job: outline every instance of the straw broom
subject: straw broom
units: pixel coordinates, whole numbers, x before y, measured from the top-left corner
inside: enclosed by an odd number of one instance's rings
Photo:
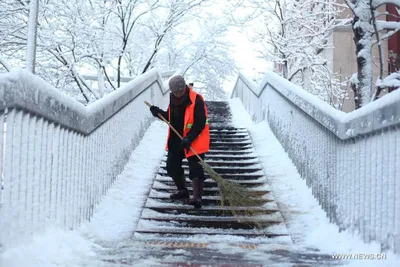
[[[195,155],[199,160],[199,162],[207,173],[211,176],[212,179],[216,181],[220,190],[221,201],[221,205],[223,206],[226,201],[232,207],[239,206],[257,206],[263,203],[260,199],[257,199],[251,196],[247,190],[238,184],[224,179],[218,174],[198,155],[194,149],[190,145],[190,149]],[[162,115],[158,113],[158,117],[168,124],[169,126],[176,134],[182,140],[183,138],[177,131]],[[145,104],[150,107],[153,106],[145,100]],[[236,211],[232,210],[230,211],[236,216]]]

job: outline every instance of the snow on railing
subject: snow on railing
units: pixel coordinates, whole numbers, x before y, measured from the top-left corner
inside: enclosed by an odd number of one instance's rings
[[[375,241],[380,242],[383,250],[391,250],[400,254],[400,91],[390,93],[360,109],[347,114],[337,110],[321,100],[274,73],[268,72],[261,83],[257,84],[240,73],[231,97],[239,97],[255,123],[266,119],[272,130],[287,152],[331,221],[337,224],[342,230],[347,229],[360,233],[366,242]]]
[[[123,168],[131,152],[138,142],[153,119],[144,100],[166,107],[169,100],[165,84],[157,70],[151,70],[118,89],[86,107],[80,103],[66,96],[41,79],[23,70],[14,70],[9,73],[0,75],[0,170],[2,186],[0,196],[1,200],[0,213],[0,245],[4,247],[20,242],[33,233],[38,233],[50,227],[60,227],[71,230],[85,220],[89,220],[97,204]]]

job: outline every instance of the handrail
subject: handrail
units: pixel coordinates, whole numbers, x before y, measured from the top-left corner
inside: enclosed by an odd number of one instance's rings
[[[143,101],[147,100],[159,106],[166,105],[169,99],[168,94],[167,83],[156,69],[152,69],[95,102],[86,106],[67,96],[40,78],[24,70],[15,69],[8,73],[0,74],[0,214],[0,247],[11,246],[23,241],[29,235],[40,233],[51,227],[58,227],[71,230],[92,217],[95,207],[122,171],[132,152],[154,119]]]
[[[298,171],[327,215],[330,221],[336,223],[340,229],[359,233],[366,242],[377,241],[381,246],[382,252],[390,250],[400,254],[400,179],[400,166],[399,162],[400,148],[400,90],[391,93],[355,111],[346,114],[335,109],[316,97],[274,73],[268,72],[260,85],[246,78],[243,74],[239,74],[231,97],[239,97],[254,122],[267,121],[270,128],[283,147]]]
[[[56,89],[39,77],[21,69],[15,69],[8,73],[0,74],[0,111],[10,108],[17,108],[42,117],[59,124],[67,128],[86,135],[92,132],[100,125],[127,104],[133,100],[154,83],[158,83],[162,94],[165,95],[169,91],[165,86],[163,81],[157,69],[153,69],[140,76],[118,89],[108,94],[90,105],[86,106],[65,95]],[[15,90],[16,85],[21,90]]]
[[[234,96],[239,78],[244,82],[255,96],[259,98],[268,85],[306,113],[342,140],[353,138],[357,136],[374,132],[391,126],[400,125],[400,89],[357,110],[347,113],[338,110],[322,100],[273,72],[267,72],[259,85],[247,78],[244,74],[240,73],[231,96]]]

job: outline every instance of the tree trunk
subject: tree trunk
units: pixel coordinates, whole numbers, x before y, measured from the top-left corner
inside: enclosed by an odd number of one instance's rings
[[[286,59],[285,59],[283,64],[282,67],[283,76],[286,80],[288,77],[288,63]]]
[[[357,109],[366,104],[369,103],[372,95],[372,65],[371,60],[372,38],[372,32],[366,31],[363,27],[363,25],[370,25],[370,17],[368,16],[361,18],[356,15],[355,16],[352,23],[354,35],[354,40],[356,48],[357,64],[358,71],[357,76],[358,80],[358,84],[355,84],[354,90],[353,88],[356,107]],[[368,12],[369,16],[371,14]]]
[[[121,54],[118,58],[117,71],[117,88],[120,88],[121,78],[121,66],[122,56]]]
[[[125,38],[123,40],[123,46],[121,52],[121,53],[118,58],[117,73],[117,88],[120,88],[121,84],[121,66],[122,58],[125,52],[127,46],[128,40],[129,39]]]
[[[11,71],[11,69],[12,69],[10,64],[0,55],[0,65],[2,65],[6,70],[7,71]]]
[[[354,94],[354,97],[355,109],[359,109],[361,106],[360,102],[361,96],[359,94],[359,90],[357,90],[358,86],[356,85],[357,84],[351,83],[351,88]]]
[[[142,72],[143,75],[148,69],[151,65],[153,59],[157,52],[157,50],[154,50],[150,58],[146,64]]]
[[[39,0],[31,0],[30,3],[29,7],[30,7],[29,11],[28,28],[27,47],[26,62],[26,69],[29,71],[34,74],[35,72],[36,51],[37,43],[36,45],[37,35],[38,14],[39,4]]]

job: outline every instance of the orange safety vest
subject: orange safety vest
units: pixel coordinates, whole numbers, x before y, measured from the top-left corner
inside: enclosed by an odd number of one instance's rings
[[[205,153],[209,151],[210,143],[210,137],[208,119],[208,111],[206,105],[204,104],[206,120],[206,124],[204,128],[197,138],[191,143],[191,147],[195,150],[197,154]],[[192,90],[192,88],[188,86],[189,90],[189,96],[192,103],[188,106],[186,108],[184,116],[184,120],[183,137],[187,136],[194,122],[194,113],[196,96],[199,95],[204,102],[204,98],[199,94]],[[184,150],[186,158],[196,155],[190,150],[187,153],[185,148]],[[166,146],[166,150],[168,150],[168,142],[170,135],[171,130],[169,127],[167,142]],[[168,119],[170,122],[170,107],[168,107]]]

